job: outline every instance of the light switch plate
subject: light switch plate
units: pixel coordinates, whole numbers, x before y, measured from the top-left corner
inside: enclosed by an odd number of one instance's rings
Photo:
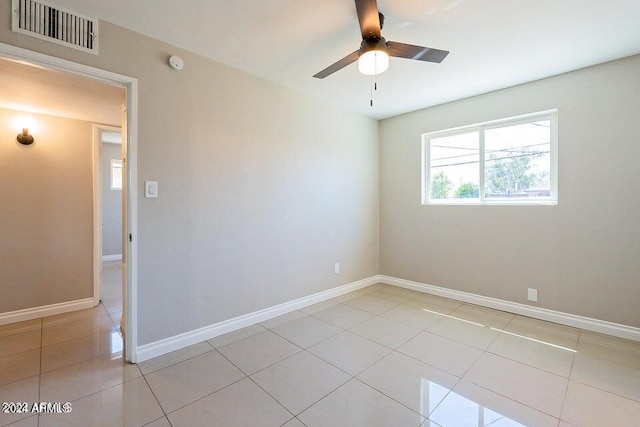
[[[145,181],[145,198],[157,198],[158,196],[158,185],[157,181]]]

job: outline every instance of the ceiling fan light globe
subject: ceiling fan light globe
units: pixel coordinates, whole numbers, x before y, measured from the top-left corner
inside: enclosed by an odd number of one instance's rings
[[[370,50],[361,54],[358,60],[358,68],[361,74],[372,76],[380,74],[386,71],[389,66],[389,55],[385,51],[379,50]]]

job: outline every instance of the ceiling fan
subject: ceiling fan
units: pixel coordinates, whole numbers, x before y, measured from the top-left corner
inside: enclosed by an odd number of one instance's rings
[[[442,50],[390,41],[386,41],[380,34],[384,23],[384,15],[378,11],[377,0],[355,0],[359,23],[363,40],[359,49],[353,52],[337,62],[316,74],[312,77],[323,79],[357,60],[360,73],[367,75],[376,75],[388,70],[390,56],[437,63],[441,62],[450,52]]]

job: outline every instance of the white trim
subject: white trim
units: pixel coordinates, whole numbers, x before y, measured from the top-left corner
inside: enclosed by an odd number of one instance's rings
[[[538,319],[556,323],[636,341],[640,341],[640,328],[572,314],[551,310],[480,295],[440,287],[403,279],[381,275],[379,281],[386,284],[452,299]]]
[[[125,327],[125,356],[127,361],[136,363],[137,335],[137,203],[137,175],[138,101],[138,80],[134,78],[32,51],[3,43],[0,43],[0,57],[27,62],[44,67],[89,78],[114,86],[126,88],[127,98],[127,161],[126,165],[128,179],[127,184],[127,231],[134,236],[133,242],[129,244],[127,252],[127,273]]]
[[[102,257],[102,261],[105,262],[122,260],[122,254],[115,254],[113,255],[103,255]]]
[[[0,315],[0,325],[2,325],[44,317],[79,310],[95,307],[96,305],[93,298],[86,298],[79,300],[54,304],[2,313]]]
[[[141,346],[137,348],[137,361],[141,362],[224,334],[297,310],[380,282],[378,276],[373,276],[361,280],[304,297],[227,320]]]

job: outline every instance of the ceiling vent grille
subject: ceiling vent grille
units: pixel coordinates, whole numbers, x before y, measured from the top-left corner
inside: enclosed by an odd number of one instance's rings
[[[13,11],[12,16],[12,31],[25,34],[41,39],[98,55],[98,19],[87,17],[45,1],[23,0],[12,0]]]

